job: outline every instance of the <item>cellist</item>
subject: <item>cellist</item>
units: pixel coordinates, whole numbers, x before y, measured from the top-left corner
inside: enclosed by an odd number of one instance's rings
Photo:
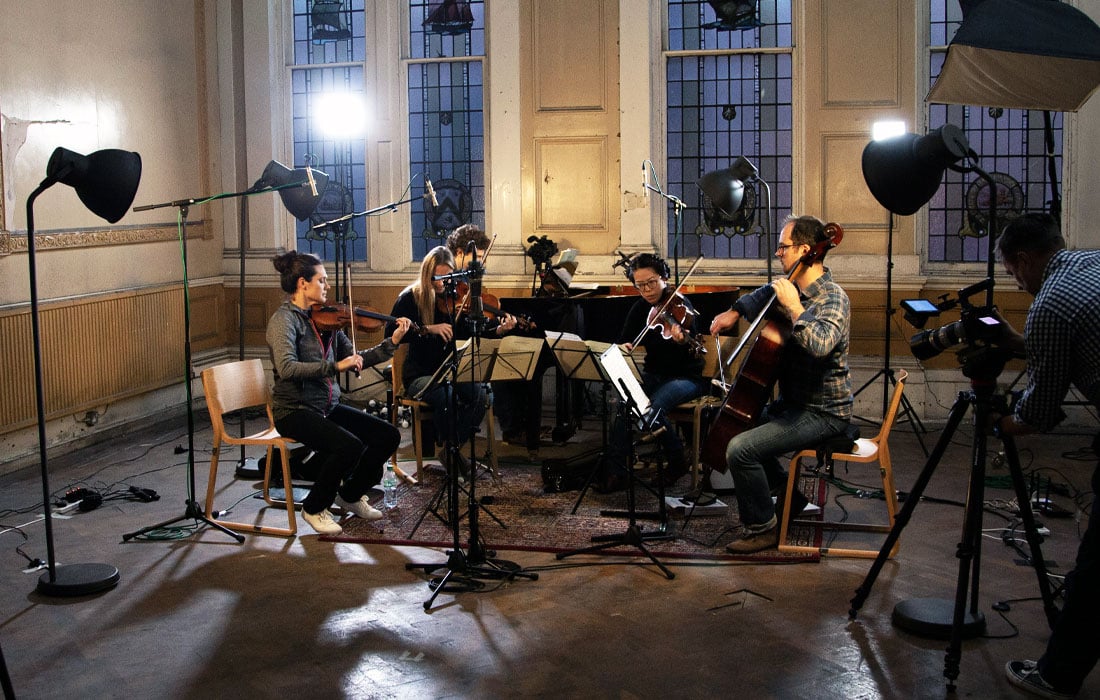
[[[758,425],[735,435],[726,446],[726,462],[732,474],[743,532],[725,548],[736,555],[777,547],[780,528],[772,495],[778,490],[778,504],[783,504],[787,476],[778,458],[783,454],[811,447],[830,437],[844,432],[850,421],[853,401],[849,371],[850,302],[844,290],[834,281],[828,268],[823,265],[824,252],[807,262],[802,258],[827,238],[824,222],[812,216],[791,216],[783,226],[775,253],[785,276],[739,298],[731,309],[716,316],[709,329],[712,335],[731,329],[742,316],[752,321],[774,293],[777,322],[791,325],[789,337],[779,349],[778,398],[767,406]],[[791,511],[800,512],[806,500],[794,494]]]

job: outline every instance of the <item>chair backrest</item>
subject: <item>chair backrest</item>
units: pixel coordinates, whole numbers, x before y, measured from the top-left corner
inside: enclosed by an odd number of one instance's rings
[[[397,346],[391,359],[392,389],[394,399],[404,398],[403,369],[403,365],[410,346],[403,343]]]
[[[736,345],[738,338],[731,336],[717,336],[721,349],[721,359],[717,350],[715,340],[716,336],[705,334],[699,337],[707,351],[704,358],[703,376],[712,379],[718,378],[719,364],[720,360],[728,362],[730,354]],[[725,367],[724,379],[728,384],[736,374],[736,363],[731,363]]]
[[[902,397],[905,383],[908,377],[907,371],[903,370],[897,370],[894,375],[895,386],[886,412],[883,419],[879,432],[873,440],[878,445],[884,445],[893,426],[898,412]]]
[[[206,400],[214,430],[219,433],[224,433],[223,415],[227,413],[254,406],[269,405],[271,395],[261,359],[252,359],[227,363],[204,369],[201,376]]]

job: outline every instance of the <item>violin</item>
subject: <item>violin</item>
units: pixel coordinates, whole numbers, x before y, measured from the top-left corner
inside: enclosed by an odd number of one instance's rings
[[[311,318],[319,331],[332,331],[345,329],[351,325],[352,317],[352,312],[346,304],[313,304],[311,308]],[[396,321],[396,317],[384,314],[369,308],[354,307],[355,328],[363,332],[372,332],[383,328],[387,322]],[[420,326],[413,323],[408,332],[421,335],[425,332]]]
[[[659,306],[653,307],[648,313],[646,328],[657,330],[665,340],[674,340],[674,328],[678,326],[683,333],[685,341],[693,358],[698,359],[706,353],[706,349],[702,341],[697,334],[693,332],[697,312],[691,308],[689,302],[678,292],[672,292],[666,300]]]
[[[460,318],[469,313],[472,304],[472,300],[468,283],[460,281],[456,286],[456,296],[463,300],[454,304],[452,299],[441,296],[437,298],[437,308],[444,313]],[[490,321],[506,314],[499,307],[499,299],[494,295],[483,291],[480,296],[484,316]],[[531,318],[525,314],[516,315],[516,328],[524,331],[537,330],[537,326]]]

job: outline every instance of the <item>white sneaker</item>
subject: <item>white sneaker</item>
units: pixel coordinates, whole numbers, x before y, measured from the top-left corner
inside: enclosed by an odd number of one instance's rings
[[[374,508],[369,502],[368,496],[364,495],[357,501],[353,503],[349,503],[339,496],[336,497],[335,504],[345,511],[353,514],[368,521],[373,521],[383,518],[383,513],[379,510]]]
[[[329,510],[326,509],[316,514],[311,514],[303,510],[302,515],[303,519],[318,533],[322,535],[338,535],[342,533],[342,528],[334,520]]]

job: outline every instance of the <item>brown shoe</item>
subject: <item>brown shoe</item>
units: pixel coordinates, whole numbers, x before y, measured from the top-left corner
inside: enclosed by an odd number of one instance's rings
[[[756,533],[746,533],[740,538],[726,545],[726,551],[732,554],[749,554],[777,547],[779,538],[779,528],[777,523],[770,528]]]

